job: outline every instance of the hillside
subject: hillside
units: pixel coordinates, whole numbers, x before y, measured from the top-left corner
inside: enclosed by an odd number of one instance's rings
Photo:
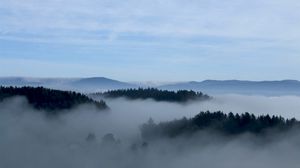
[[[191,90],[204,92],[208,94],[236,94],[259,95],[273,96],[290,95],[300,95],[300,81],[294,80],[266,81],[258,81],[236,80],[211,80],[199,81],[181,82],[169,84],[164,84],[160,85],[148,83],[147,84],[139,83],[135,84],[107,78],[103,77],[77,78],[36,78],[14,77],[0,77],[0,86],[19,86],[17,87],[28,86],[38,87],[40,86],[54,89],[63,90],[70,90],[74,91],[90,93],[95,92],[101,92],[109,90],[124,89],[143,87],[156,87],[162,90],[171,90],[175,91],[180,90]]]
[[[55,113],[60,110],[70,109],[79,105],[84,104],[90,104],[94,105],[100,110],[107,109],[108,107],[104,101],[95,101],[82,94],[74,92],[49,89],[41,87],[2,87],[1,85],[0,90],[0,101],[2,101],[7,98],[17,96],[23,96],[27,98],[29,104],[33,107],[38,110],[45,110],[49,112],[50,113]]]
[[[267,115],[257,116],[247,113],[241,114],[234,114],[232,113],[226,114],[219,111],[217,112],[202,112],[190,119],[184,118],[167,122],[162,122],[156,125],[152,119],[151,119],[145,124],[141,127],[141,132],[144,139],[149,140],[162,137],[172,138],[184,135],[189,136],[194,134],[200,131],[206,131],[219,133],[230,136],[248,133],[259,135],[263,134],[271,130],[278,132],[285,131],[290,129],[296,126],[300,126],[300,122],[295,119],[285,119],[279,116],[271,116]]]
[[[152,99],[156,101],[178,102],[186,102],[192,100],[207,100],[211,98],[207,95],[201,92],[197,92],[185,90],[173,91],[161,90],[154,88],[139,88],[137,89],[123,89],[107,91],[103,93],[98,93],[101,95],[107,98],[114,98],[123,97],[134,100],[137,99]]]
[[[39,87],[45,87],[54,89],[65,90],[70,90],[82,92],[91,92],[108,90],[112,89],[116,89],[133,88],[137,87],[136,85],[107,78],[103,77],[80,78],[35,78],[15,77],[0,77],[0,86],[16,86],[20,87],[24,86]]]
[[[76,80],[70,83],[69,85],[73,88],[81,90],[93,90],[95,91],[104,90],[118,89],[133,88],[138,86],[132,84],[115,80],[107,78],[101,77],[95,77],[91,78],[84,78]]]
[[[166,85],[158,87],[161,89],[174,90],[189,89],[197,91],[200,90],[209,94],[225,94],[229,93],[244,94],[250,94],[269,95],[273,96],[278,95],[300,95],[300,82],[295,80],[270,81],[251,81],[229,80],[223,80],[225,81],[217,80],[204,80],[206,81],[198,82],[194,81],[190,82],[185,82]]]

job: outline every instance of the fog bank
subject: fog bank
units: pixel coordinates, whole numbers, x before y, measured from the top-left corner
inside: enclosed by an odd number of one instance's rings
[[[300,163],[298,157],[300,153],[300,143],[299,131],[290,132],[279,137],[274,138],[269,142],[261,144],[256,136],[248,135],[242,135],[233,139],[228,139],[220,135],[209,132],[201,132],[197,135],[189,139],[182,137],[171,140],[162,139],[155,142],[151,142],[143,147],[139,129],[140,124],[144,123],[151,117],[155,122],[166,121],[185,116],[191,117],[203,110],[221,110],[225,112],[247,112],[258,114],[279,114],[285,117],[293,116],[300,117],[298,111],[300,97],[271,97],[228,95],[216,96],[214,100],[205,102],[193,102],[185,105],[172,103],[156,102],[149,100],[128,101],[124,99],[106,100],[111,109],[110,113],[103,113],[98,111],[93,107],[86,105],[70,110],[65,114],[55,118],[48,118],[43,113],[36,111],[30,107],[24,98],[13,98],[0,103],[0,167],[9,168],[21,167],[26,168],[38,167],[47,168],[96,168],[100,167],[125,168],[137,168],[141,167],[150,168],[180,168],[184,167],[231,168],[249,167],[268,168],[298,167]],[[116,139],[122,142],[114,144],[105,144],[101,138],[108,133],[112,133]],[[91,132],[96,136],[92,142],[85,140]]]

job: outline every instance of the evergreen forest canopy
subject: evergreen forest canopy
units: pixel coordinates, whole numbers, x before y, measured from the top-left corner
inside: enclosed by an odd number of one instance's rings
[[[136,99],[150,99],[150,98],[156,101],[180,102],[186,102],[190,100],[209,100],[211,97],[201,92],[197,92],[190,90],[191,91],[186,90],[172,91],[165,90],[161,90],[154,88],[140,88],[136,89],[123,89],[113,90],[107,91],[103,93],[97,93],[104,96],[105,97],[110,98],[114,98],[125,97],[129,99],[135,100]]]
[[[279,132],[286,131],[296,126],[300,126],[300,122],[294,118],[290,119],[285,119],[280,116],[274,116],[266,115],[256,116],[247,112],[242,114],[234,114],[232,113],[226,114],[220,111],[216,112],[201,112],[193,118],[188,119],[184,117],[184,118],[167,122],[163,122],[155,124],[153,120],[149,119],[148,123],[143,124],[141,128],[141,132],[142,136],[145,140],[152,140],[161,137],[173,138],[182,135],[192,135],[202,130],[206,130],[213,131],[226,135],[237,135],[245,133],[250,133],[258,135],[261,135],[265,133],[270,130],[275,130]]]
[[[104,101],[103,100],[97,101],[94,100],[90,98],[85,95],[79,93],[68,91],[64,91],[49,89],[41,87],[6,87],[0,86],[0,101],[2,101],[7,98],[17,96],[23,96],[27,98],[29,104],[38,110],[45,110],[50,113],[55,113],[55,111],[60,110],[70,109],[78,105],[85,104],[90,104],[94,105],[100,110],[107,109],[108,107]]]

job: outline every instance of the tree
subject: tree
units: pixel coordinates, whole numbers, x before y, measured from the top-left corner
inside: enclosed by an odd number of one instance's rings
[[[193,134],[201,130],[207,130],[219,132],[225,135],[232,136],[241,134],[246,132],[259,135],[270,129],[275,129],[279,131],[285,131],[290,129],[296,126],[300,126],[300,122],[295,119],[285,120],[283,117],[264,115],[256,117],[255,115],[246,112],[240,115],[238,114],[229,113],[228,115],[220,111],[214,112],[205,111],[207,112],[201,112],[194,117],[190,119],[183,118],[179,120],[175,120],[167,122],[163,122],[156,124],[151,120],[147,121],[149,122],[145,124],[144,123],[141,129],[142,136],[145,140],[154,139],[161,136],[170,138],[175,137],[181,135],[186,135]]]
[[[90,98],[85,95],[79,93],[68,91],[64,91],[49,89],[41,87],[0,87],[0,101],[1,101],[7,98],[17,96],[23,96],[27,99],[29,104],[38,110],[44,110],[50,114],[56,114],[58,111],[72,108],[81,104],[90,104],[94,105],[99,109],[107,109],[108,107],[104,101],[96,101]]]
[[[210,97],[200,92],[195,92],[191,90],[190,91],[186,90],[180,90],[176,92],[174,91],[161,90],[154,88],[140,88],[136,89],[123,89],[113,90],[102,93],[98,93],[98,95],[101,95],[108,98],[112,98],[125,97],[131,99],[147,99],[151,98],[157,101],[181,102],[186,102],[190,100],[206,100],[210,99]]]

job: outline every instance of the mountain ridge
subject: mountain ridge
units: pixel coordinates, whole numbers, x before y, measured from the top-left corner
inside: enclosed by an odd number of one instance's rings
[[[195,81],[183,82],[172,84],[167,85],[163,85],[158,88],[163,89],[172,90],[189,89],[198,91],[200,90],[206,93],[211,94],[224,94],[228,93],[247,94],[252,94],[275,95],[300,95],[300,81],[296,80],[290,80],[258,81],[236,80],[205,80],[199,82]]]
[[[112,79],[104,77],[97,77],[75,78],[48,78],[20,77],[0,77],[0,85],[5,86],[31,86],[36,87],[41,86],[50,88],[55,89],[67,90],[71,90],[83,92],[94,92],[98,91],[115,89],[124,88],[132,88],[137,87],[137,85]]]
[[[200,91],[209,94],[248,94],[271,95],[275,96],[280,95],[300,95],[300,81],[296,80],[289,79],[279,80],[265,80],[261,81],[241,80],[232,79],[230,80],[215,80],[207,79],[209,80],[197,81],[190,81],[156,85],[155,88],[169,90],[191,90]],[[83,92],[95,92],[109,90],[121,89],[136,88],[140,87],[142,88],[153,87],[151,84],[147,85],[121,81],[105,77],[97,77],[75,78],[42,78],[20,77],[0,77],[0,85],[7,86],[35,86],[33,87],[41,86],[56,89],[67,90],[71,90]]]

